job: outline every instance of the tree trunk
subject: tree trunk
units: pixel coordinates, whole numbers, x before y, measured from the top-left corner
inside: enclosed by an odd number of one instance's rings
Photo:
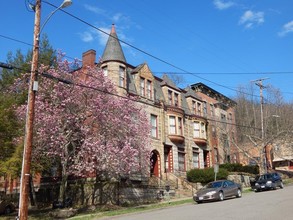
[[[264,174],[265,173],[264,164],[264,155],[265,157],[264,152],[262,145],[259,150],[260,159],[259,164],[259,174]]]
[[[34,188],[34,185],[32,176],[30,176],[29,181],[29,193],[31,204],[31,206],[35,206],[37,205],[36,196]]]
[[[68,178],[67,171],[66,166],[67,168],[66,163],[63,163],[62,166],[62,176],[59,192],[59,201],[65,202],[64,201],[66,196],[66,192],[68,180]]]

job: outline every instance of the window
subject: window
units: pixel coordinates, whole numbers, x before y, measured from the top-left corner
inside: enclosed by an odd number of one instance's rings
[[[216,137],[217,133],[216,132],[216,127],[214,126],[212,126],[212,136],[215,137]]]
[[[158,133],[157,120],[157,116],[155,115],[151,115],[151,136],[155,138],[158,138]]]
[[[179,101],[178,98],[180,96],[176,93],[174,93],[174,105],[178,107],[179,105]]]
[[[145,96],[145,79],[141,77],[140,80],[140,92],[141,96]]]
[[[200,129],[199,122],[194,122],[194,136],[195,138],[199,138],[200,136]]]
[[[201,115],[201,103],[198,102],[197,105],[197,109],[198,115]]]
[[[170,90],[168,90],[168,103],[169,105],[173,105],[179,107],[179,93],[174,92]]]
[[[183,171],[184,173],[185,169],[185,156],[184,149],[180,150],[182,149],[178,149],[178,165],[179,171]]]
[[[206,134],[205,123],[202,122],[201,125],[201,138],[202,138],[206,139]]]
[[[173,104],[172,91],[168,90],[168,104],[171,105]]]
[[[199,149],[197,148],[193,148],[193,160],[192,158],[193,163],[193,167],[196,168],[200,168],[199,163]]]
[[[194,101],[192,101],[192,111],[195,115],[196,113],[196,102]]]
[[[107,66],[103,67],[102,69],[104,76],[108,76],[108,71]]]
[[[140,80],[140,95],[143,96],[148,97],[146,98],[152,99],[152,81],[148,80],[144,79],[146,78],[141,77]]]
[[[214,105],[212,104],[210,104],[210,114],[213,118],[214,114]]]
[[[169,134],[179,135],[183,135],[184,126],[183,123],[183,119],[180,117],[173,116],[169,116]]]
[[[149,80],[147,80],[147,97],[150,99],[152,99],[152,82]]]
[[[225,129],[226,129],[227,125],[226,120],[226,115],[222,113],[221,112],[221,116],[222,128]]]
[[[221,113],[221,119],[222,121],[226,121],[226,115]]]
[[[216,148],[214,148],[214,163],[217,164],[218,164],[219,160],[218,149]]]
[[[125,87],[125,68],[121,66],[119,68],[119,86],[124,87]]]
[[[176,123],[175,118],[176,120],[175,116],[169,116],[169,133],[172,134],[176,134]]]
[[[228,120],[232,121],[232,113],[229,113],[228,118]]]
[[[205,117],[207,114],[207,103],[205,102],[203,102],[203,113]]]
[[[206,134],[205,123],[201,122],[202,123],[195,121],[193,124],[193,137],[196,138],[201,138],[206,139]]]
[[[179,135],[183,135],[182,122],[182,118],[180,117],[178,117],[178,133]]]

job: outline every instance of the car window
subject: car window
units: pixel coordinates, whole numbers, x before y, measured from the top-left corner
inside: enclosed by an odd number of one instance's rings
[[[222,182],[213,182],[208,184],[204,187],[207,188],[220,188],[222,186]]]
[[[235,183],[231,181],[227,181],[228,186],[233,186],[234,184]]]
[[[271,174],[267,174],[266,177],[267,175],[267,179],[272,178],[274,176]]]

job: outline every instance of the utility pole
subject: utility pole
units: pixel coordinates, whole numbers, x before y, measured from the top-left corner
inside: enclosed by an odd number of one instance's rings
[[[261,136],[263,152],[264,156],[263,155],[264,164],[264,168],[265,174],[267,171],[266,152],[266,146],[264,146],[264,140],[265,136],[264,129],[264,124],[263,107],[263,89],[267,87],[263,86],[263,81],[270,78],[262,78],[260,79],[254,80],[251,82],[255,82],[256,85],[259,86],[260,90],[260,104],[261,122]]]
[[[35,15],[34,30],[33,49],[31,69],[31,73],[28,91],[28,97],[27,110],[25,130],[25,135],[24,146],[22,167],[20,188],[19,205],[18,219],[23,220],[28,220],[28,203],[29,187],[30,175],[31,159],[33,140],[33,130],[35,106],[35,97],[38,85],[37,78],[38,65],[39,53],[39,42],[40,28],[41,6],[41,0],[36,0],[35,7]]]

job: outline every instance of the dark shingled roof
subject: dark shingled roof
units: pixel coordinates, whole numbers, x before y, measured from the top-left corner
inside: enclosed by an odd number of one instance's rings
[[[104,51],[102,57],[101,61],[103,62],[108,61],[119,61],[125,63],[126,63],[126,60],[120,44],[118,37],[116,33],[115,27],[113,24],[112,27],[111,32],[109,37]]]

